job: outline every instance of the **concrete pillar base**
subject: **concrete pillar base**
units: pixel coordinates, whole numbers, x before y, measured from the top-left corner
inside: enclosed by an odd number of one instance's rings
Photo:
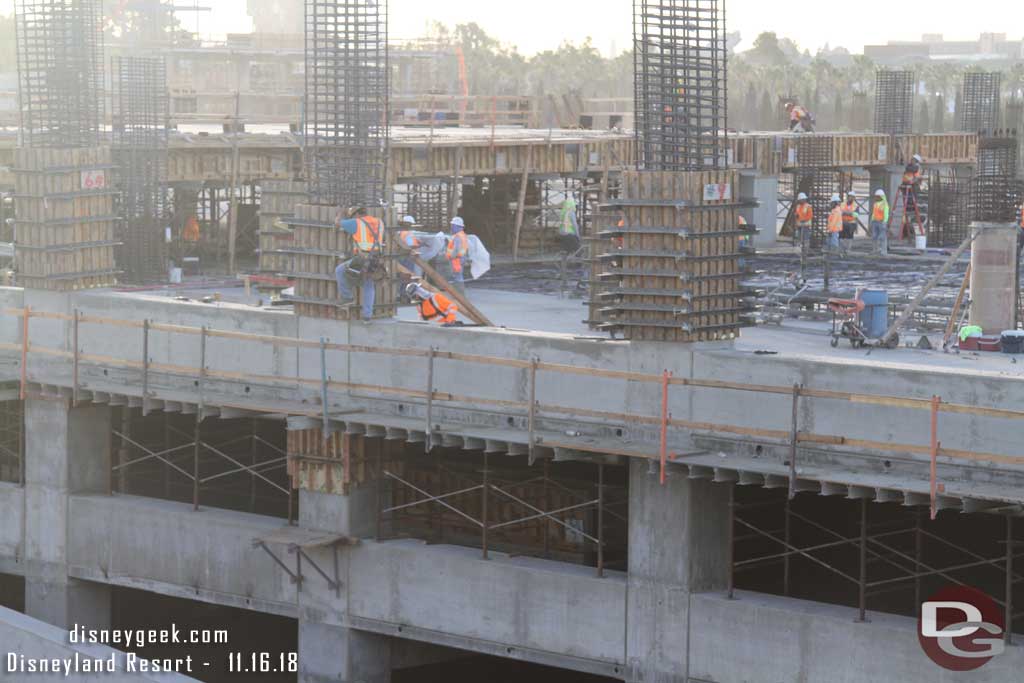
[[[69,578],[50,580],[34,577],[26,578],[25,589],[25,613],[29,616],[66,630],[79,626],[95,629],[111,628],[111,588],[105,585]]]
[[[392,644],[390,637],[357,631],[349,628],[306,621],[299,622],[298,683],[390,683],[392,667]]]

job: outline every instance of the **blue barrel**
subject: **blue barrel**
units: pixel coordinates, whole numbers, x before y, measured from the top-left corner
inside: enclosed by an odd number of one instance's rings
[[[859,323],[866,336],[870,338],[881,338],[888,328],[888,294],[886,290],[865,289],[860,292],[860,299],[866,304],[863,310],[859,315]]]

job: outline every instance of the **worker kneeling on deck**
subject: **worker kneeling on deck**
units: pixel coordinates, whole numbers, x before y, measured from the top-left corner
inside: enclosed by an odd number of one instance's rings
[[[342,303],[347,304],[355,300],[353,288],[359,286],[362,296],[362,319],[367,320],[372,318],[375,299],[375,279],[385,274],[383,258],[383,235],[381,223],[376,217],[369,216],[365,208],[360,207],[349,210],[347,219],[336,218],[336,226],[350,235],[353,247],[353,256],[337,266],[335,272],[339,295]]]
[[[411,301],[416,302],[421,319],[425,321],[437,320],[444,326],[452,326],[460,324],[456,317],[459,307],[439,292],[431,292],[416,282],[411,282],[406,287],[406,294]]]

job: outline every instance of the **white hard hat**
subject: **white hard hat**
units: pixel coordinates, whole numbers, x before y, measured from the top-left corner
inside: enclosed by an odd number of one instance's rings
[[[410,215],[406,215],[402,218],[401,223],[415,224],[415,218]]]
[[[463,217],[455,216],[451,221],[451,225],[462,227],[464,227],[464,222],[462,218]]]
[[[855,191],[851,190],[847,193],[847,196],[852,198],[857,196]]]
[[[877,189],[874,193],[875,198],[876,197],[885,197],[885,192],[881,189]]]
[[[916,155],[913,155],[913,160],[919,163],[923,161],[922,157],[918,154],[914,154]]]
[[[837,203],[841,201],[841,196],[837,193],[833,193],[831,197],[831,201]]]
[[[808,198],[806,194],[802,192],[800,193],[799,193],[797,197],[797,201],[806,201]]]

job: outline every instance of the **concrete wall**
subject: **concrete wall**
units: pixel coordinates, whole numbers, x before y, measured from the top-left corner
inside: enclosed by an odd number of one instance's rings
[[[105,646],[72,644],[68,640],[68,632],[0,606],[0,655],[4,656],[0,664],[0,679],[14,681],[36,681],[45,682],[68,681],[93,681],[107,683],[187,683],[196,679],[175,673],[162,673],[158,674],[129,672],[125,654]],[[8,669],[8,660],[11,653],[29,660],[58,659],[62,660],[80,658],[109,660],[113,656],[115,663],[115,671],[98,673],[73,673],[67,678],[61,673],[24,673]]]
[[[24,552],[23,545],[24,521],[24,492],[22,488],[14,484],[0,482],[0,545],[0,571],[7,573],[21,573],[23,569],[22,561]]]

